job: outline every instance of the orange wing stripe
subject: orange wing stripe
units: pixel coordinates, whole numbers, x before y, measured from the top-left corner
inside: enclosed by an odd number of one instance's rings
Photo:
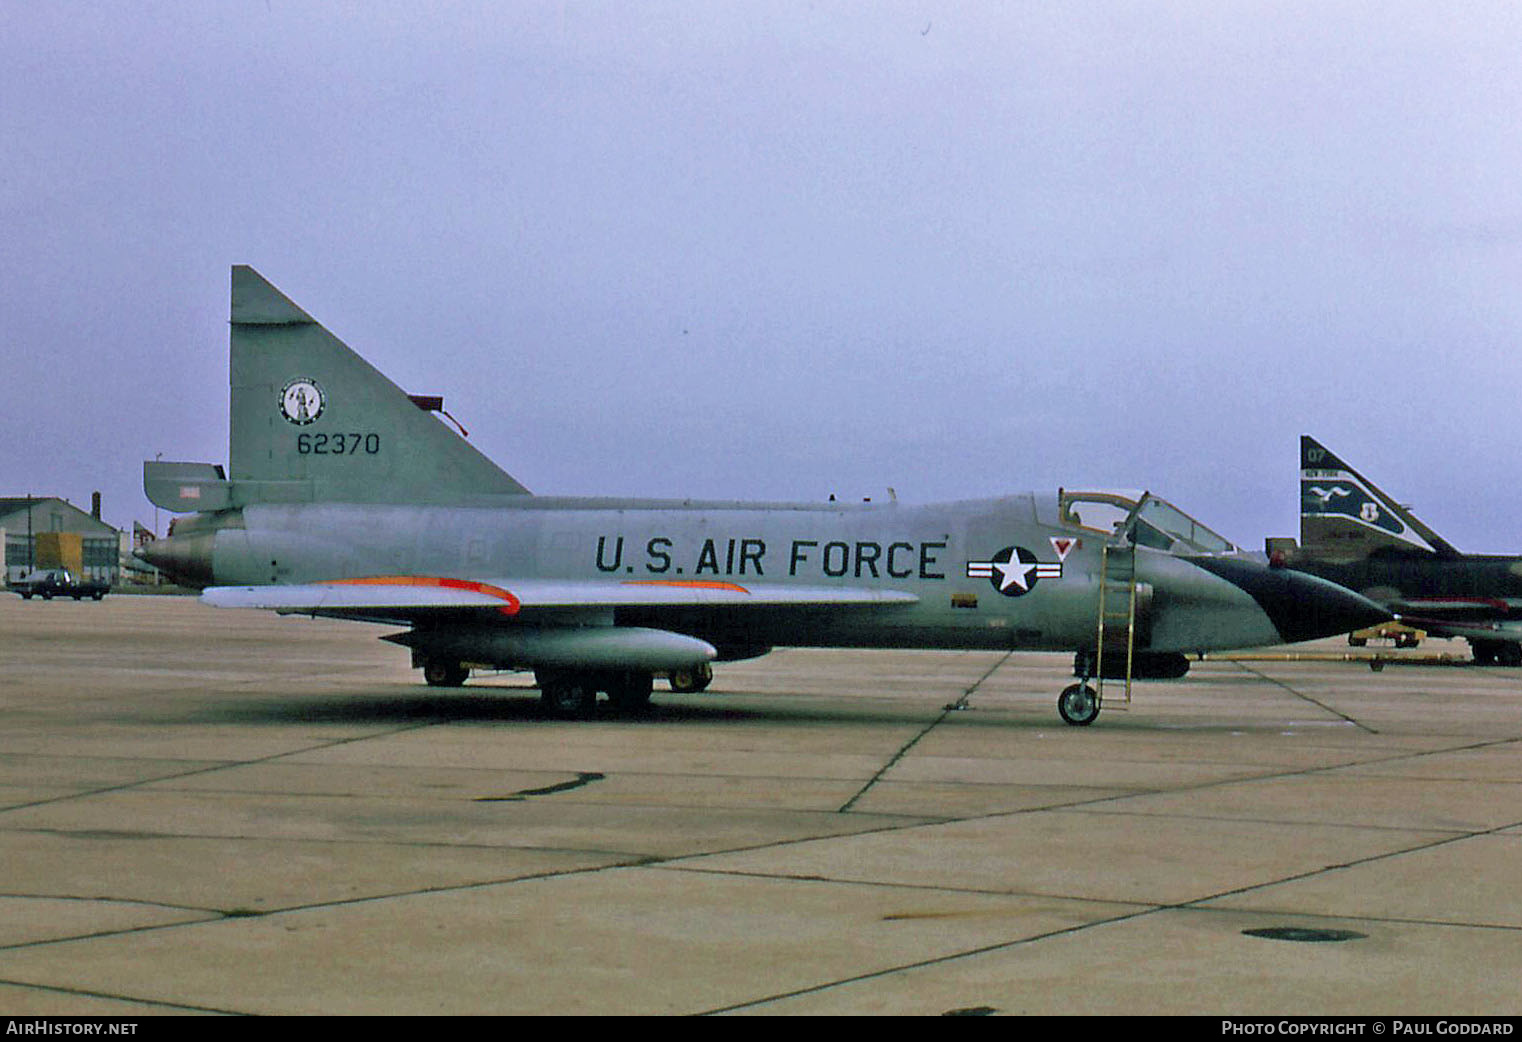
[[[330,580],[326,585],[385,586],[406,586],[456,589],[479,593],[498,598],[506,602],[499,610],[506,615],[517,615],[521,606],[519,599],[509,591],[493,585],[473,581],[441,577],[396,576]]]
[[[325,585],[370,586],[405,586],[456,589],[479,593],[498,598],[506,602],[500,609],[505,615],[516,615],[521,609],[521,601],[509,591],[493,585],[474,581],[442,577],[402,576],[379,576],[362,578],[330,580]],[[627,580],[624,585],[655,586],[722,591],[749,594],[750,590],[737,584],[711,580]]]
[[[660,586],[686,588],[720,590],[750,594],[749,590],[742,586],[736,584],[720,581],[692,580],[625,580],[625,585]]]

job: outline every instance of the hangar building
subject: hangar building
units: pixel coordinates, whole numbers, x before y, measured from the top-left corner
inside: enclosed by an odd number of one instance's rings
[[[20,578],[29,568],[46,566],[50,556],[63,552],[66,558],[71,555],[77,539],[80,556],[78,567],[82,575],[93,580],[103,580],[115,585],[119,580],[121,539],[117,530],[100,519],[97,499],[94,513],[83,511],[60,497],[0,497],[0,540],[4,547],[4,578],[8,581]],[[74,561],[66,561],[66,567],[75,567]]]

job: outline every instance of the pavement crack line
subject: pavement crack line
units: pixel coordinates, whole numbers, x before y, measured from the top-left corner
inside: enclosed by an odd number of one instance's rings
[[[776,1002],[824,992],[849,985],[1035,944],[1040,942],[1176,911],[1234,913],[1244,910],[1205,907],[1207,903],[1217,900],[1434,848],[1469,839],[1498,834],[1517,827],[1519,823],[1512,823],[1356,859],[1179,902],[1151,903],[1132,911],[1014,939],[991,943],[964,950],[809,985],[702,1011],[698,1015],[715,1015],[762,1007]],[[1307,913],[1302,911],[1266,912],[1253,910],[1245,914],[1287,916],[1367,922],[1389,922],[1489,930],[1515,931],[1521,928],[1505,924],[1470,924],[1445,921],[1403,920],[1374,916],[1333,916]],[[1041,894],[1036,896],[1064,898],[1059,895]],[[1096,900],[1091,898],[1065,898],[1076,900]],[[834,882],[815,878],[810,881]]]
[[[1233,661],[1233,664],[1243,671],[1284,690],[1295,697],[1314,705],[1325,712],[1341,719],[1370,734],[1379,734],[1377,730],[1338,710],[1296,689],[1287,683],[1239,661]]]
[[[114,793],[130,791],[148,785],[194,777],[232,769],[275,762],[285,758],[336,748],[355,743],[393,736],[438,725],[436,720],[392,728],[379,733],[344,738],[245,760],[231,760],[163,775],[138,779],[133,781],[9,805],[0,807],[0,815],[11,812]]]
[[[1073,934],[1096,927],[1116,924],[1151,915],[1166,908],[1149,907],[1135,911],[1067,927],[1063,927],[1022,938],[980,946],[976,948],[867,972],[840,979],[802,987],[703,1011],[695,1015],[716,1015],[750,1009],[793,998],[820,993],[840,987],[1018,947]]]
[[[65,987],[0,977],[0,985],[67,996],[75,996],[123,1002],[165,1010],[228,1016],[248,1016],[245,1012],[117,993]],[[12,1017],[13,1022],[22,1018]]]
[[[891,770],[908,754],[910,750],[939,725],[952,713],[966,709],[968,701],[977,690],[982,685],[1014,655],[1012,651],[1007,652],[966,689],[956,701],[943,707],[939,714],[895,752],[893,756],[851,797],[838,809],[837,813],[847,813]]]
[[[954,712],[966,709],[968,701],[979,688],[1013,656],[1015,652],[1007,652],[970,686],[964,692],[956,701],[944,707],[939,714],[918,733],[902,746],[867,783],[838,809],[837,813],[847,813],[903,759],[912,748]],[[1370,734],[1378,734],[1376,730],[1341,712],[1295,689],[1288,684],[1239,662],[1232,662],[1238,668],[1263,681],[1283,689],[1290,694],[1319,708]],[[1125,797],[1104,797],[1110,799]]]

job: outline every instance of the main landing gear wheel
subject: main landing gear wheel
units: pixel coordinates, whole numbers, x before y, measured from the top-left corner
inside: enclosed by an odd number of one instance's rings
[[[469,678],[470,670],[460,663],[443,660],[430,660],[423,665],[422,673],[426,683],[430,686],[459,687]]]
[[[698,693],[704,691],[713,679],[712,667],[707,663],[702,663],[696,666],[672,671],[669,675],[670,690],[679,693]]]
[[[1059,713],[1066,723],[1076,726],[1086,726],[1094,722],[1100,712],[1100,701],[1094,688],[1084,683],[1076,683],[1063,690],[1057,702]]]
[[[621,712],[631,713],[643,711],[649,707],[652,692],[653,676],[648,673],[629,672],[616,674],[606,678],[605,689],[613,706]]]
[[[541,704],[550,715],[564,719],[585,719],[595,714],[597,699],[597,686],[585,676],[558,673],[540,676]]]

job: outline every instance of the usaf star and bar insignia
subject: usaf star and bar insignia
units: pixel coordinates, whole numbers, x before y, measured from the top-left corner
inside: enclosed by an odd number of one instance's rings
[[[987,578],[1000,594],[1011,597],[1021,596],[1033,589],[1040,579],[1061,579],[1063,567],[1062,563],[1043,563],[1038,561],[1033,553],[1024,547],[1011,546],[998,551],[987,561],[969,561],[966,566],[967,578]]]

